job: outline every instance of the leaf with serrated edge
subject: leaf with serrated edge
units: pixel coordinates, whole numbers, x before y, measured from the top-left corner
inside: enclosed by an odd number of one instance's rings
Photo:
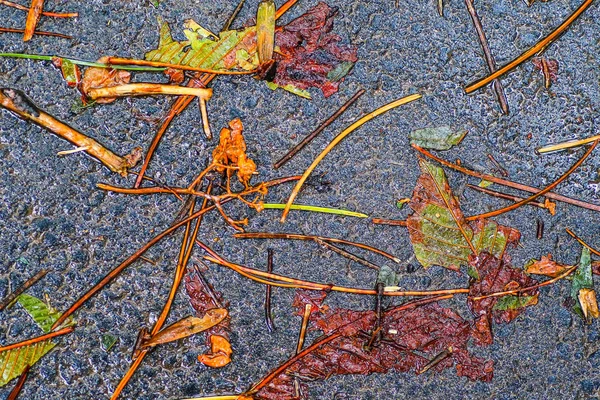
[[[27,312],[38,326],[46,333],[50,332],[52,326],[61,315],[61,313],[48,305],[41,300],[33,296],[23,293],[16,299],[19,303]]]
[[[0,387],[4,386],[13,379],[21,375],[27,366],[31,366],[37,362],[38,360],[55,347],[55,343],[53,343],[49,340],[45,340],[31,345],[0,352]]]
[[[451,269],[457,270],[461,264],[466,265],[471,252],[469,241],[477,252],[486,251],[501,259],[507,245],[518,242],[520,235],[518,231],[498,224],[493,221],[479,220],[468,223],[463,215],[458,202],[452,193],[442,168],[433,165],[423,160],[419,161],[422,173],[419,178],[409,205],[414,211],[407,219],[410,238],[416,258],[426,268],[436,264]]]

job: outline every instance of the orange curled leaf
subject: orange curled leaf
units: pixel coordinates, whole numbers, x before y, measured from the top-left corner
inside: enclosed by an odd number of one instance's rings
[[[549,254],[548,256],[542,256],[540,260],[532,260],[525,265],[525,273],[530,274],[542,275],[554,278],[560,275],[566,271],[568,267],[564,265],[557,263],[550,258],[553,257]]]
[[[228,313],[226,309],[219,308],[208,310],[206,314],[201,318],[190,316],[176,322],[160,331],[141,346],[143,347],[151,347],[160,344],[167,343],[187,337],[206,330],[216,325],[222,321],[227,317]]]
[[[109,68],[101,68],[91,67],[85,70],[83,79],[81,83],[81,91],[85,94],[91,89],[96,89],[117,86],[130,83],[131,73],[124,70],[116,70]],[[97,103],[104,104],[110,103],[116,100],[116,96],[111,98],[100,98],[96,100]],[[98,63],[107,63],[109,57],[103,57],[98,60]]]
[[[210,338],[211,344],[211,348],[210,352],[198,356],[198,360],[203,364],[209,367],[214,368],[220,368],[225,366],[231,362],[231,356],[233,352],[230,344],[228,340],[222,336],[218,335],[212,335]]]
[[[218,164],[217,171],[223,173],[227,167],[233,167],[237,169],[237,173],[239,181],[247,186],[252,176],[256,170],[256,165],[246,154],[246,144],[242,133],[243,129],[243,125],[240,119],[236,118],[229,123],[229,128],[223,128],[220,133],[220,140],[219,145],[213,150],[213,163]]]

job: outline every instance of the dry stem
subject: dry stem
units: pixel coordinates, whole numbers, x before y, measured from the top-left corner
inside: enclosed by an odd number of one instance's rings
[[[212,89],[187,87],[150,83],[133,83],[109,87],[90,89],[86,92],[87,97],[92,100],[96,100],[100,98],[109,98],[131,96],[160,95],[187,95],[197,97],[206,101],[212,96]]]
[[[43,11],[44,0],[32,0],[30,8],[27,16],[24,34],[23,41],[29,41],[33,37],[37,23],[38,23],[42,9]]]

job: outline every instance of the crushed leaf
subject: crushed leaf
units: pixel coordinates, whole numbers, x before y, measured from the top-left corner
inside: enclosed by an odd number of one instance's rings
[[[103,68],[91,67],[86,69],[81,84],[82,93],[86,93],[91,89],[97,89],[117,86],[130,83],[131,73],[124,70],[117,70],[109,68]],[[116,96],[111,98],[100,98],[96,100],[96,103],[103,104],[107,104],[116,100]],[[102,57],[96,62],[101,63],[105,63],[108,61],[108,57]]]
[[[216,170],[221,173],[230,168],[237,170],[237,174],[239,181],[247,187],[252,176],[256,171],[256,165],[246,154],[246,144],[242,133],[243,127],[241,120],[237,118],[229,122],[229,128],[223,128],[220,133],[219,145],[213,151],[213,163],[217,164]]]

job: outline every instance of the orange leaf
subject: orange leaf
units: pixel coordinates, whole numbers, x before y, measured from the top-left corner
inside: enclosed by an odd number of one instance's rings
[[[216,368],[220,368],[225,366],[230,363],[231,359],[232,351],[231,345],[227,339],[219,335],[213,335],[210,337],[211,345],[211,349],[209,353],[203,354],[198,356],[198,360],[205,365],[209,367]]]

